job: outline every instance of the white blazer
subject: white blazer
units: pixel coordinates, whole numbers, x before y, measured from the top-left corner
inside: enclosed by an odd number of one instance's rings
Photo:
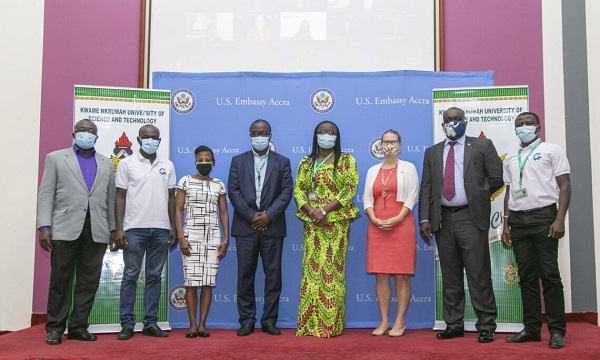
[[[397,172],[397,183],[398,185],[396,201],[400,202],[404,202],[404,206],[412,210],[417,203],[419,180],[416,168],[412,163],[405,161],[399,160]],[[365,209],[373,207],[374,200],[373,191],[373,185],[376,179],[382,164],[382,163],[373,166],[368,170],[365,181],[363,200],[364,211]]]

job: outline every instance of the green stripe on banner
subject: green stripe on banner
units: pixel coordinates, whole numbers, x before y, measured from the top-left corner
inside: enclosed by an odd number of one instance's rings
[[[519,96],[528,96],[528,87],[516,87],[514,88],[494,88],[474,89],[462,90],[458,89],[454,90],[433,90],[433,99],[462,98],[494,97]]]
[[[84,96],[103,97],[150,100],[170,100],[170,92],[166,91],[153,91],[145,90],[127,89],[86,87],[75,87],[75,96]]]
[[[123,274],[124,266],[120,252],[113,252],[107,251],[102,272],[99,286],[96,295],[94,304],[88,318],[89,324],[120,324],[119,308],[120,300],[120,287]],[[145,315],[145,306],[144,302],[145,296],[145,265],[141,270],[139,278],[136,283],[136,297],[134,305],[135,323],[143,323]],[[158,314],[158,322],[163,322],[167,321],[168,295],[168,282],[167,277],[168,261],[166,261],[162,272],[161,289]]]

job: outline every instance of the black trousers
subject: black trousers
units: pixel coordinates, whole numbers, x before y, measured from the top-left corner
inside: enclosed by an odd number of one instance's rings
[[[449,329],[464,329],[464,309],[465,305],[464,274],[466,274],[472,304],[478,319],[475,325],[478,331],[486,330],[495,331],[496,327],[495,319],[497,312],[491,277],[491,266],[488,237],[488,230],[480,230],[473,220],[468,208],[453,212],[442,208],[442,219],[441,228],[436,234],[436,239],[440,260],[443,289],[443,309],[444,319]]]
[[[262,259],[263,269],[265,277],[263,313],[261,319],[261,325],[276,324],[278,316],[279,302],[282,285],[281,260],[283,245],[283,237],[271,238],[259,233],[250,237],[236,237],[238,268],[237,293],[237,304],[239,315],[239,321],[241,325],[254,325],[256,321],[255,277],[259,254]]]
[[[47,312],[48,321],[46,325],[46,332],[58,331],[62,334],[65,330],[71,302],[73,297],[73,308],[71,312],[68,326],[69,332],[80,331],[88,328],[88,316],[93,304],[101,273],[103,258],[107,245],[93,242],[89,213],[85,221],[81,234],[75,241],[52,240],[50,284],[48,297]],[[77,276],[72,298],[73,275]]]
[[[533,333],[540,333],[542,328],[540,285],[538,280],[542,280],[545,309],[550,333],[559,333],[563,336],[566,332],[565,311],[563,285],[561,279],[558,263],[558,239],[548,238],[549,228],[556,218],[557,212],[556,205],[529,212],[511,211],[507,222],[511,229],[511,237],[518,267],[523,307],[523,321],[526,331]]]

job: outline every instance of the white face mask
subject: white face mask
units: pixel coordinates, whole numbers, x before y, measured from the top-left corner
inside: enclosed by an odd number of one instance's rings
[[[317,140],[318,146],[324,149],[330,149],[334,147],[336,143],[337,135],[323,134],[317,134]]]
[[[525,125],[525,126],[518,127],[514,130],[522,143],[527,144],[533,141],[536,137],[537,136],[536,131],[539,125],[537,126],[530,126]]]
[[[259,136],[255,137],[251,137],[251,139],[252,147],[257,151],[262,151],[266,149],[269,145],[270,137],[266,137]]]

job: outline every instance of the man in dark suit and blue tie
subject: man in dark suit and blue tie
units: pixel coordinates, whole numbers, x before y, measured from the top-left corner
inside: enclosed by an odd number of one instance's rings
[[[503,186],[503,170],[502,163],[491,140],[465,136],[466,125],[464,110],[453,107],[443,113],[443,126],[447,139],[427,149],[425,153],[419,204],[420,234],[428,244],[435,233],[441,268],[443,288],[443,312],[447,328],[442,332],[437,334],[437,339],[450,339],[464,336],[464,291],[463,272],[466,272],[471,299],[477,318],[476,327],[479,332],[478,342],[487,343],[494,341],[496,307],[491,277],[491,267],[488,238],[491,206],[490,199],[491,195]]]
[[[261,320],[262,331],[272,335],[279,335],[280,331],[276,325],[278,315],[279,299],[282,287],[281,262],[283,240],[286,235],[286,226],[285,211],[291,200],[293,191],[293,184],[289,159],[270,150],[271,128],[267,121],[259,119],[250,124],[251,150],[236,156],[232,159],[228,181],[228,194],[234,210],[231,232],[236,239],[238,267],[237,298],[240,327],[237,332],[237,336],[246,336],[253,332],[256,321],[255,276],[259,254],[261,258],[265,276],[263,313]]]

